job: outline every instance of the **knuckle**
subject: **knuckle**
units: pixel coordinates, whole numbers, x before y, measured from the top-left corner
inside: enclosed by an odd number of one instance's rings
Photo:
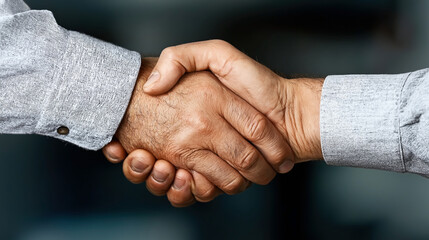
[[[245,180],[241,177],[237,178],[236,178],[232,181],[228,183],[223,187],[221,188],[226,194],[231,195],[237,194],[243,191],[245,187]]]
[[[213,200],[215,196],[215,189],[213,186],[201,192],[199,192],[196,194],[196,198],[201,202],[207,202]]]
[[[235,55],[236,50],[234,46],[227,42],[223,40],[217,39],[210,41],[211,47],[212,48],[216,51],[222,53],[227,56],[231,56],[224,59],[218,63],[216,65],[215,63],[211,64],[212,68],[216,74],[218,76],[222,78],[226,77],[233,69],[235,64],[234,63],[236,59],[236,53]]]
[[[276,166],[277,167],[281,165],[285,160],[287,156],[284,151],[283,149],[278,149],[280,150],[276,150],[271,153],[271,156],[269,161],[272,166]]]
[[[256,151],[252,149],[253,150],[245,151],[245,152],[239,160],[237,164],[237,168],[238,168],[242,171],[247,171],[251,169],[257,162],[259,158],[259,153]]]
[[[202,114],[195,114],[195,115],[189,118],[188,119],[188,123],[189,127],[195,131],[197,135],[198,134],[209,134],[211,131],[211,126],[210,121],[207,116],[205,116]]]
[[[205,148],[201,147],[201,140],[195,140],[199,136],[193,132],[191,133],[185,133],[186,136],[182,136],[176,140],[179,143],[173,148],[171,156],[171,163],[177,167],[183,168],[187,170],[195,170],[200,164],[201,166],[200,160],[205,158],[207,154]],[[179,144],[185,142],[188,144]],[[198,138],[201,139],[201,137]],[[192,131],[194,130],[189,130]]]
[[[163,49],[160,56],[170,59],[174,59],[176,56],[176,52],[174,47],[168,47],[164,49]]]
[[[197,163],[198,163],[198,159],[200,159],[200,150],[198,149],[189,149],[185,151],[184,151],[179,155],[180,163],[181,163],[179,167],[183,167],[188,170],[194,170]]]
[[[233,70],[234,66],[234,62],[233,60],[228,58],[229,59],[225,59],[221,64],[215,65],[214,63],[213,68],[213,69],[217,74],[218,77],[224,78],[228,76]]]
[[[196,159],[193,157],[189,157],[191,158],[188,158],[184,160],[184,164],[187,170],[194,170],[196,165]]]
[[[215,39],[211,40],[211,43],[214,45],[222,47],[229,47],[233,46],[229,43],[223,40],[219,39]]]
[[[253,119],[252,119],[248,126],[247,131],[249,140],[252,141],[258,141],[262,140],[265,136],[267,131],[266,130],[268,126],[269,123],[267,119],[259,114]]]

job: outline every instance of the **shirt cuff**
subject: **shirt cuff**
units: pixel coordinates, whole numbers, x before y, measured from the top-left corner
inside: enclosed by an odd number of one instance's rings
[[[346,166],[380,169],[401,172],[405,172],[399,128],[399,111],[401,92],[409,73],[393,75],[354,75],[328,76],[325,80],[322,92],[320,116],[321,144],[324,159],[328,165]]]
[[[36,129],[37,133],[61,139],[87,149],[98,150],[110,142],[116,131],[126,110],[140,69],[141,59],[139,54],[79,33],[65,30],[67,37],[67,43],[62,59],[57,65],[53,75],[51,86],[45,99]]]

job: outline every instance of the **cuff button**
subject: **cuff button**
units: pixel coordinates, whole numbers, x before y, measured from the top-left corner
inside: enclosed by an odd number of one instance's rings
[[[62,126],[57,129],[57,133],[61,135],[68,135],[69,133],[69,129],[67,127],[63,126]]]

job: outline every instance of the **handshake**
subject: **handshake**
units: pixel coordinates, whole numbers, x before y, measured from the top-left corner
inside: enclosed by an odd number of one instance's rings
[[[164,50],[159,58],[144,58],[138,79],[129,105],[113,141],[103,148],[103,153],[109,161],[117,163],[124,160],[123,171],[128,180],[134,183],[146,182],[147,188],[155,195],[166,195],[173,206],[180,207],[188,206],[196,201],[204,202],[211,201],[221,193],[236,194],[245,190],[251,183],[268,184],[279,173],[289,172],[296,163],[312,160],[322,159],[319,124],[321,92],[324,79],[284,79],[227,43],[218,39],[170,47]]]

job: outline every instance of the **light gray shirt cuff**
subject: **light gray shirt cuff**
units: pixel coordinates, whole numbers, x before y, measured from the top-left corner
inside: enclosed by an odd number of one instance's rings
[[[322,93],[320,116],[321,141],[324,160],[331,165],[381,169],[400,172],[406,171],[402,154],[399,117],[401,93],[409,73],[393,75],[356,75],[328,76],[325,80]]]
[[[82,34],[64,29],[57,24],[52,13],[45,10],[32,10],[21,0],[0,1],[0,102],[2,107],[0,111],[0,134],[41,134],[61,139],[75,144],[84,148],[93,150],[100,149],[110,141],[114,135],[126,110],[140,69],[141,59],[139,54]]]
[[[116,131],[127,108],[140,68],[141,59],[139,54],[79,33],[68,31],[67,43],[63,57],[55,69],[51,85],[43,104],[40,118],[36,127],[36,133],[54,137],[70,142],[87,149],[96,150],[110,142]],[[67,127],[70,132],[66,135],[61,135],[57,130],[63,126]]]

